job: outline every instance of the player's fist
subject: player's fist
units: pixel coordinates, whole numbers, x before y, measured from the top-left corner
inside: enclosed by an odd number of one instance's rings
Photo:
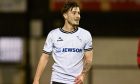
[[[81,75],[77,76],[75,80],[75,84],[84,84],[84,81],[85,77],[82,73]]]

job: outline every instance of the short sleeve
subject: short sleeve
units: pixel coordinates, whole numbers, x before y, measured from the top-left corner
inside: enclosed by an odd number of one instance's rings
[[[92,43],[92,37],[90,33],[88,31],[88,34],[86,36],[86,41],[84,49],[84,51],[89,51],[93,49],[93,43],[92,45],[93,41]]]
[[[53,47],[52,35],[51,31],[48,35],[44,45],[43,52],[43,53],[50,54],[51,54]]]

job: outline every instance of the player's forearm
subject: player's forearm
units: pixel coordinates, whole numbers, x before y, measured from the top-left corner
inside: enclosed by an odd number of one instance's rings
[[[35,76],[34,81],[39,81],[40,77],[42,74],[48,61],[48,56],[45,55],[47,54],[42,54],[41,58],[40,58],[39,62]]]
[[[89,53],[85,55],[88,55],[86,56],[85,56],[83,69],[82,73],[83,75],[87,75],[88,73],[88,72],[92,66],[92,56],[93,58],[92,54],[93,55],[92,51],[89,51]]]
[[[82,74],[87,75],[88,73],[88,72],[92,66],[92,61],[87,61],[86,59],[84,65],[83,69]]]

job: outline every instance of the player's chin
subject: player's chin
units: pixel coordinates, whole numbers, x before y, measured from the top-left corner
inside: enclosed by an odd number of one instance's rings
[[[77,26],[77,24],[73,26],[78,27],[80,25],[78,24]]]
[[[79,26],[79,23],[75,23],[74,26]]]

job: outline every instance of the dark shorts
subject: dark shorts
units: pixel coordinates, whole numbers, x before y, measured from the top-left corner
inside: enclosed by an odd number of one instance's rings
[[[53,81],[52,84],[64,84],[66,83],[62,83]]]

